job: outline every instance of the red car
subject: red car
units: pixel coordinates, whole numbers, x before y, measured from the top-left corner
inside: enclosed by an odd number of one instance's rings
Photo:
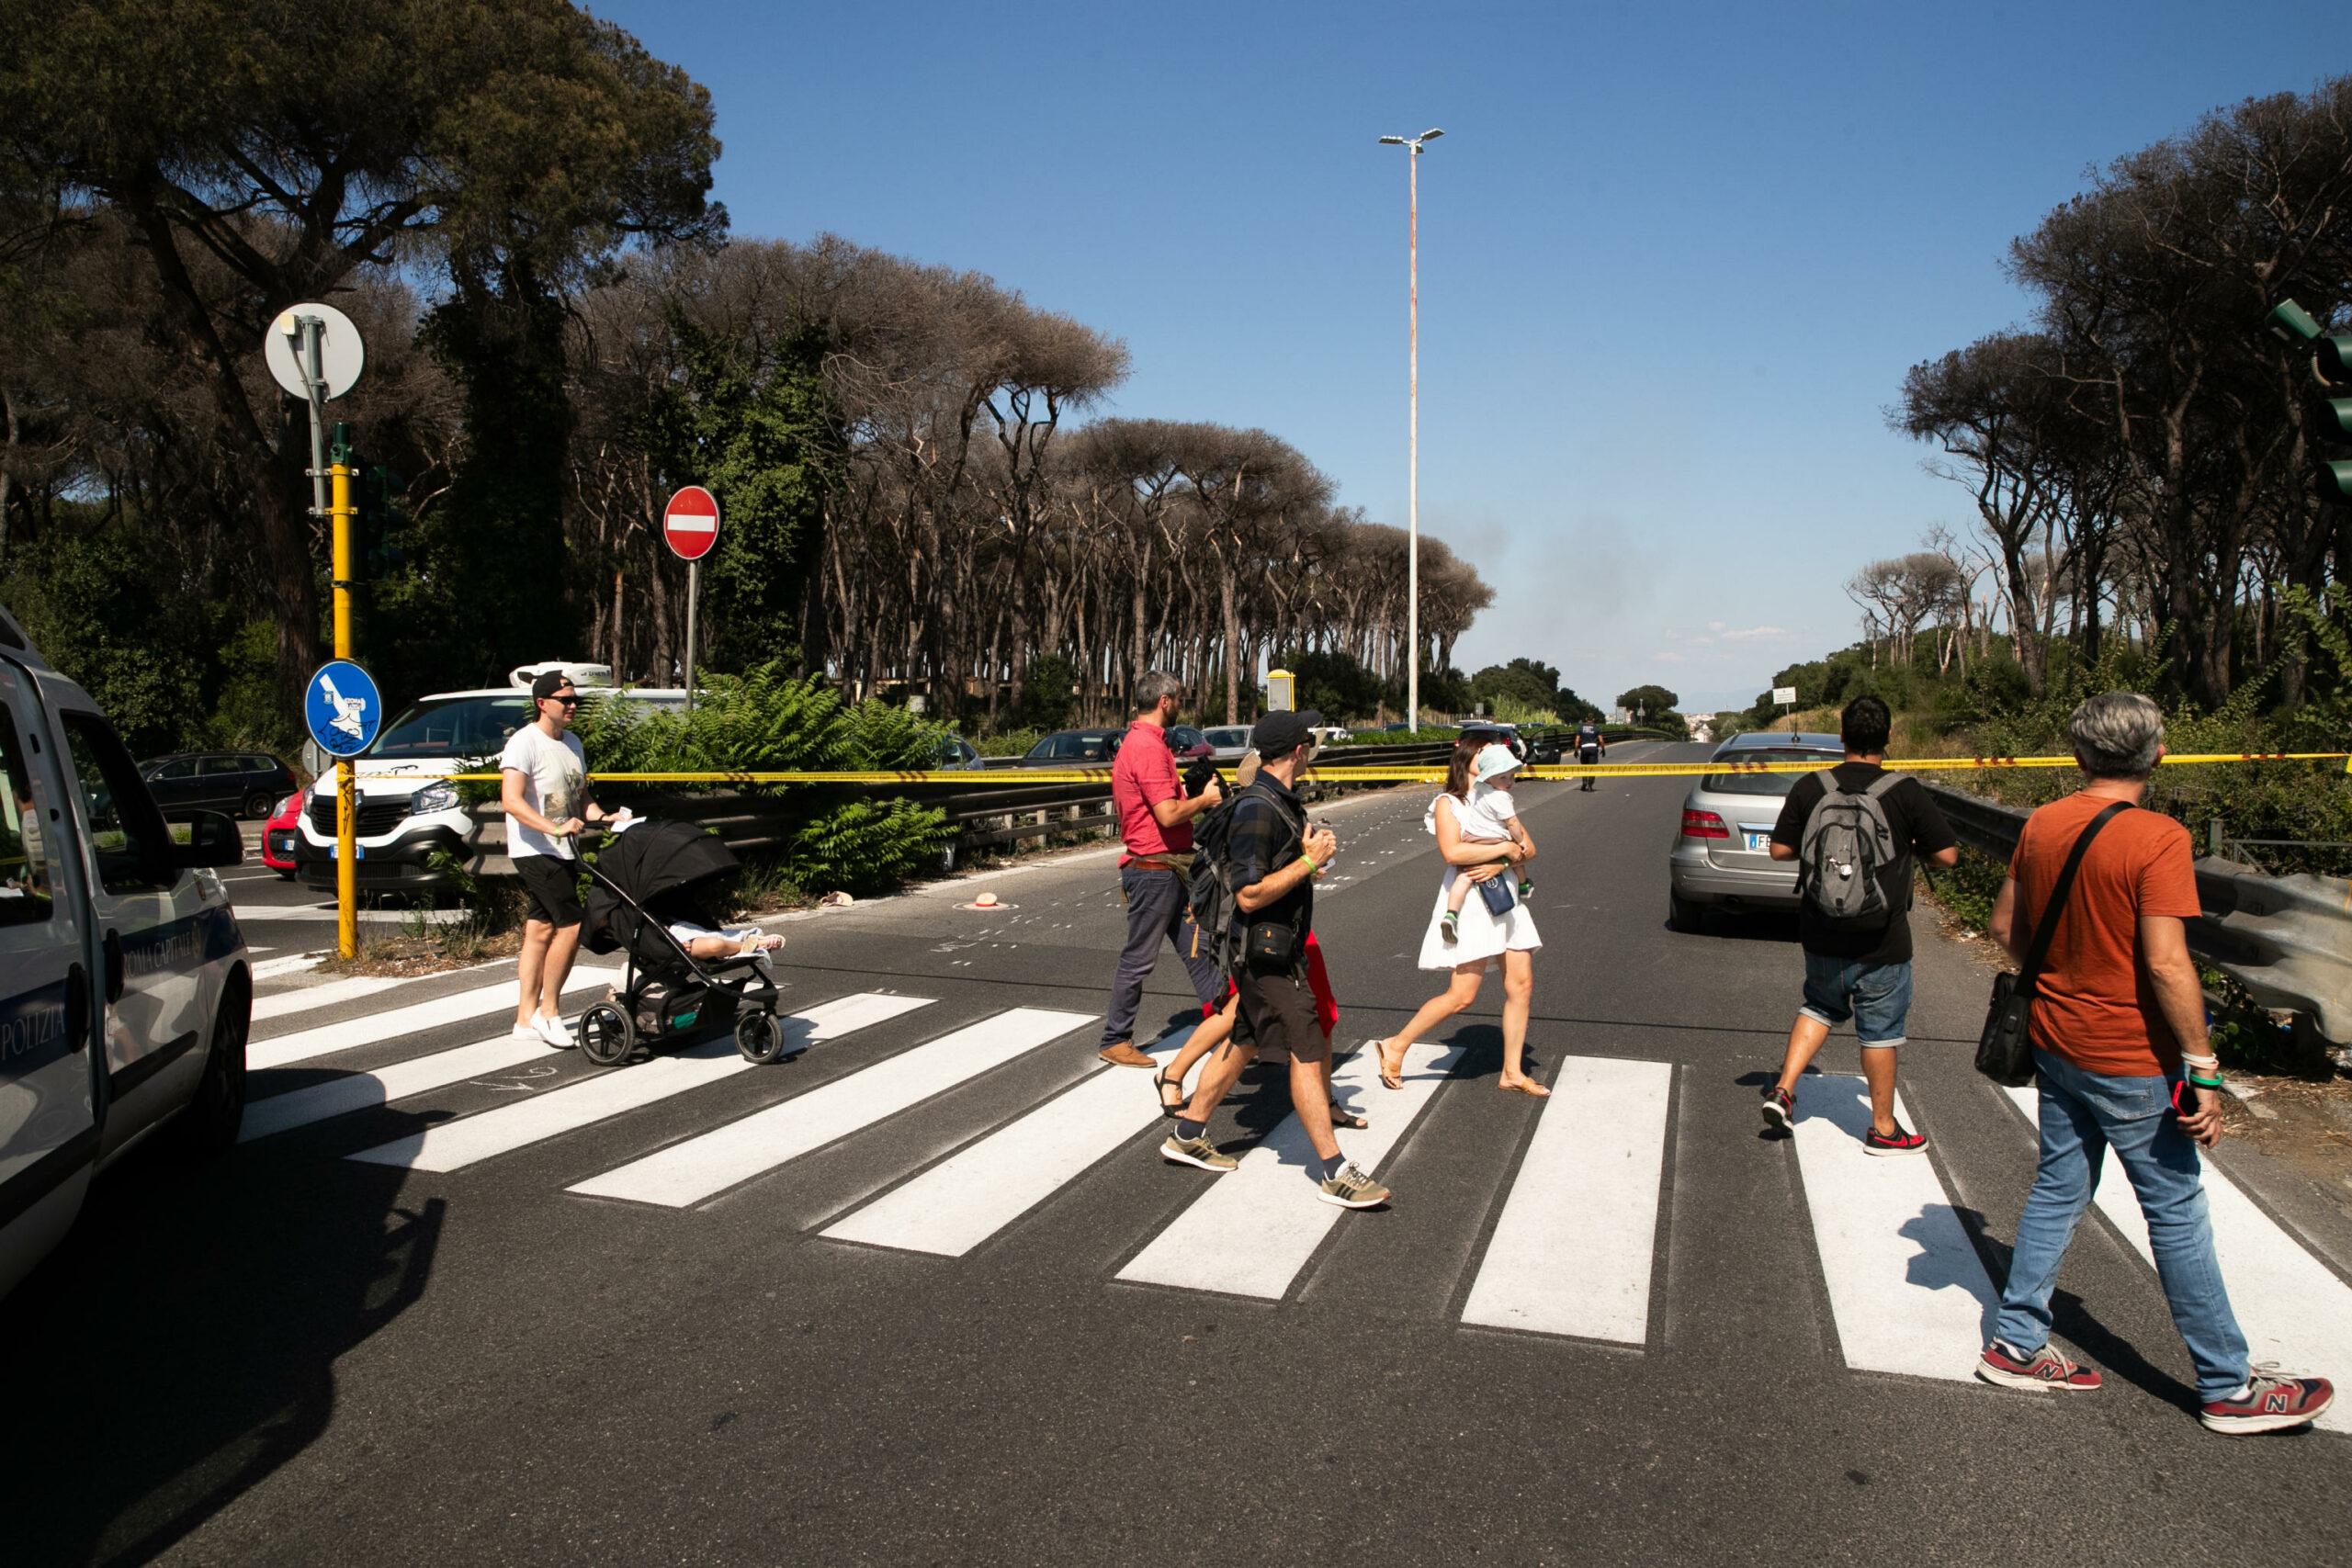
[[[290,880],[296,875],[295,847],[300,829],[299,820],[306,792],[299,790],[279,801],[266,820],[263,830],[261,854],[265,864],[278,872],[281,879]]]

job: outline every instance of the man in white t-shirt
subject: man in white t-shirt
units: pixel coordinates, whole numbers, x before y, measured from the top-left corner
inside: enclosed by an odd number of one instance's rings
[[[558,671],[538,675],[532,685],[536,720],[514,732],[500,758],[502,801],[507,818],[508,853],[527,894],[528,905],[518,962],[518,1005],[513,1034],[565,1048],[577,1043],[562,1017],[561,995],[578,950],[582,915],[573,839],[586,822],[602,820],[604,813],[587,795],[583,746],[570,731],[580,698],[571,680]]]

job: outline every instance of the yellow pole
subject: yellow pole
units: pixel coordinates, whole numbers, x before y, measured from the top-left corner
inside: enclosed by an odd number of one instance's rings
[[[354,574],[352,531],[351,468],[340,459],[331,466],[332,491],[333,634],[335,658],[352,658],[350,586]],[[337,828],[337,935],[339,955],[347,960],[356,956],[356,784],[354,765],[346,757],[336,763]]]

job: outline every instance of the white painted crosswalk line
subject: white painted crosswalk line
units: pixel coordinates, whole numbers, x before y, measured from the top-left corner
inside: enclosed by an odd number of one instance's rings
[[[1293,1113],[1243,1157],[1238,1169],[1222,1177],[1200,1176],[1209,1188],[1118,1273],[1119,1280],[1280,1300],[1345,1210],[1320,1201],[1311,1176],[1312,1146]],[[1351,1161],[1372,1172],[1402,1136],[1463,1055],[1461,1049],[1418,1044],[1408,1047],[1402,1091],[1377,1091],[1377,1053],[1366,1048],[1334,1068],[1334,1090],[1351,1090],[1374,1123],[1369,1130],[1344,1132],[1341,1146]]]
[[[754,1114],[570,1187],[572,1192],[676,1207],[688,1207],[921,1102],[1023,1054],[1097,1021],[1097,1015],[1017,1007]]]
[[[328,1023],[248,1044],[248,1069],[261,1070],[312,1059],[428,1030],[478,1019],[514,1006],[517,991],[511,975],[495,983],[357,1018]],[[583,965],[574,970],[567,994],[609,984],[619,972],[616,968]]]
[[[257,997],[252,1004],[252,1021],[257,1023],[294,1013],[358,1000],[405,983],[401,976],[356,976]]]
[[[2352,1289],[2267,1214],[2217,1165],[2200,1155],[2206,1196],[2222,1278],[2255,1362],[2275,1361],[2287,1372],[2344,1376],[2352,1359]],[[2146,1224],[2119,1156],[2109,1148],[2107,1152],[2094,1196],[2098,1209],[2151,1268],[2155,1266]],[[2342,1400],[2314,1425],[2322,1428],[2352,1433],[2352,1406]],[[2038,1090],[2030,1086],[2006,1091],[2029,1122],[2039,1124]]]
[[[1096,1070],[1068,1091],[823,1231],[827,1237],[947,1256],[962,1256],[1145,1130],[1165,1124],[1153,1087],[1131,1072],[1106,1066]],[[1147,1048],[1162,1064],[1174,1055],[1190,1029]]]
[[[369,1108],[529,1063],[563,1056],[563,1052],[537,1040],[521,1040],[504,1032],[494,1038],[409,1060],[372,1072],[345,1074],[323,1082],[247,1103],[238,1141],[249,1142],[358,1110]]]
[[[1665,1063],[1568,1056],[1564,1062],[1463,1310],[1464,1323],[1641,1345],[1645,1344],[1673,1068]]]
[[[1925,1156],[1871,1156],[1861,1143],[1870,1124],[1866,1089],[1861,1077],[1806,1076],[1799,1080],[1794,1134],[1805,1196],[1844,1359],[1852,1368],[1958,1381],[1971,1380],[1996,1300],[1991,1283],[1930,1162]],[[1898,1095],[1894,1115],[1906,1125],[1914,1125]]]
[[[548,1092],[470,1116],[437,1123],[420,1132],[346,1156],[358,1161],[446,1173],[716,1082],[755,1066],[737,1054],[731,1035],[697,1043],[675,1054],[657,1054],[630,1066],[606,1071]],[[840,1037],[931,1004],[931,998],[863,992],[782,1018],[786,1054]]]

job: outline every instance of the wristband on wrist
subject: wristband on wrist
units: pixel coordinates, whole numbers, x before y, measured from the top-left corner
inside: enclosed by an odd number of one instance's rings
[[[2182,1060],[2186,1066],[2203,1067],[2218,1070],[2220,1064],[2216,1055],[2193,1055],[2183,1052]]]
[[[2203,1089],[2219,1089],[2224,1087],[2223,1080],[2218,1077],[2211,1078],[2201,1077],[2192,1073],[2188,1076],[2188,1081],[2193,1086]]]
[[[1321,865],[1312,855],[1302,852],[1300,858],[1309,868],[1310,875],[1317,874],[1321,869]]]

